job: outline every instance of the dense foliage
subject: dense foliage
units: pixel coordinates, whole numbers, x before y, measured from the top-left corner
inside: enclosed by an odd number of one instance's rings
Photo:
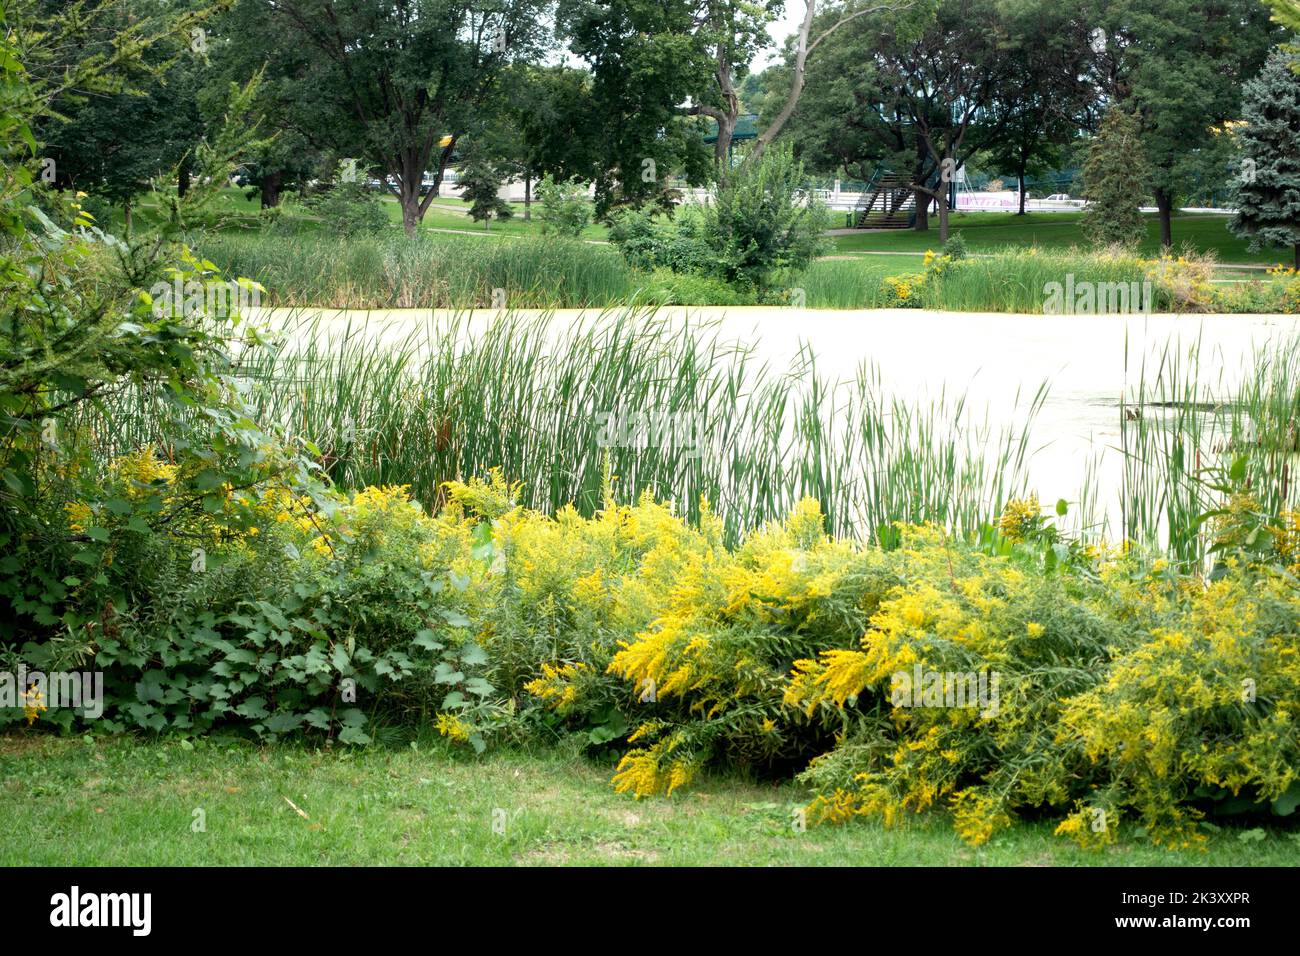
[[[1296,72],[1300,59],[1295,52],[1278,49],[1271,57],[1259,75],[1246,84],[1244,92],[1243,126],[1240,132],[1242,163],[1237,179],[1235,194],[1237,210],[1229,226],[1237,234],[1248,238],[1257,246],[1261,243],[1294,250],[1294,267],[1300,271],[1300,168],[1294,159],[1300,152],[1300,73]]]
[[[1084,212],[1084,229],[1097,245],[1135,245],[1145,234],[1145,226],[1140,207],[1146,188],[1146,162],[1141,144],[1138,120],[1119,106],[1112,106],[1107,112],[1095,138],[1091,141],[1083,166],[1084,194],[1089,203]]]

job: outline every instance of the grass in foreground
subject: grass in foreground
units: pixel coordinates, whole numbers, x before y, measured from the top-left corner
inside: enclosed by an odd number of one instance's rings
[[[611,792],[608,768],[572,755],[500,750],[477,759],[427,739],[406,748],[327,752],[295,745],[261,746],[218,740],[146,742],[128,738],[85,740],[18,733],[0,737],[0,829],[11,836],[0,849],[2,865],[557,865],[653,864],[676,865],[1294,865],[1300,862],[1300,833],[1274,828],[1252,831],[1226,829],[1211,833],[1207,851],[1168,852],[1139,841],[1124,842],[1105,852],[1084,851],[1053,835],[1049,823],[1022,823],[977,850],[962,845],[942,815],[924,816],[904,829],[886,830],[869,823],[795,831],[792,812],[809,797],[793,784],[760,784],[713,776],[673,799],[637,801]],[[206,830],[195,833],[200,809]]]

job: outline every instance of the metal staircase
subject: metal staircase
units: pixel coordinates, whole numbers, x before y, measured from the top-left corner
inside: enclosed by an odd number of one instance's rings
[[[915,195],[907,180],[887,170],[877,169],[868,183],[854,211],[855,228],[866,229],[907,229],[914,223]]]

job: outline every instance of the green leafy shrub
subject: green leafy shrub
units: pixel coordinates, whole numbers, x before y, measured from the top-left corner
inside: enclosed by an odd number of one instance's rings
[[[382,232],[389,227],[390,221],[384,209],[380,192],[369,187],[366,182],[367,172],[358,169],[353,162],[340,162],[331,183],[324,190],[309,197],[307,201],[308,208],[321,218],[332,232],[346,238]]]
[[[826,207],[807,192],[805,170],[788,146],[767,149],[757,161],[745,163],[728,173],[718,187],[712,202],[704,207],[704,236],[715,257],[711,269],[730,283],[761,290],[771,287],[781,275],[803,271],[828,246],[824,233],[830,221]]]
[[[637,294],[638,301],[656,305],[741,305],[754,304],[755,298],[729,285],[720,279],[703,275],[676,272],[662,267],[642,278],[644,284]]]
[[[592,220],[593,209],[584,185],[575,179],[557,182],[548,174],[537,183],[537,196],[540,204],[543,233],[572,238],[577,238]]]
[[[645,271],[668,270],[681,274],[708,275],[712,267],[713,254],[705,238],[703,218],[698,209],[688,207],[679,211],[673,219],[661,219],[644,210],[624,209],[615,218],[610,231],[610,239],[632,268]]]

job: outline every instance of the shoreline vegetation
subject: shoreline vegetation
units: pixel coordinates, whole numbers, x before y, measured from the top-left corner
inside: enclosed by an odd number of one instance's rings
[[[932,251],[912,261],[878,255],[874,260],[819,259],[803,272],[783,277],[762,294],[742,291],[713,278],[660,268],[647,272],[631,268],[613,248],[557,238],[503,243],[473,243],[441,235],[335,238],[312,234],[282,236],[212,234],[194,242],[197,250],[226,274],[252,277],[266,289],[263,305],[371,309],[398,308],[519,307],[597,308],[624,305],[775,305],[843,309],[898,308],[1011,313],[1130,314],[1146,312],[1290,314],[1300,310],[1300,278],[1291,270],[1278,269],[1230,283],[1217,282],[1214,258],[1192,254],[1148,260],[1119,251],[1008,249],[959,258]],[[1078,293],[1071,301],[1062,297],[1067,285]]]

